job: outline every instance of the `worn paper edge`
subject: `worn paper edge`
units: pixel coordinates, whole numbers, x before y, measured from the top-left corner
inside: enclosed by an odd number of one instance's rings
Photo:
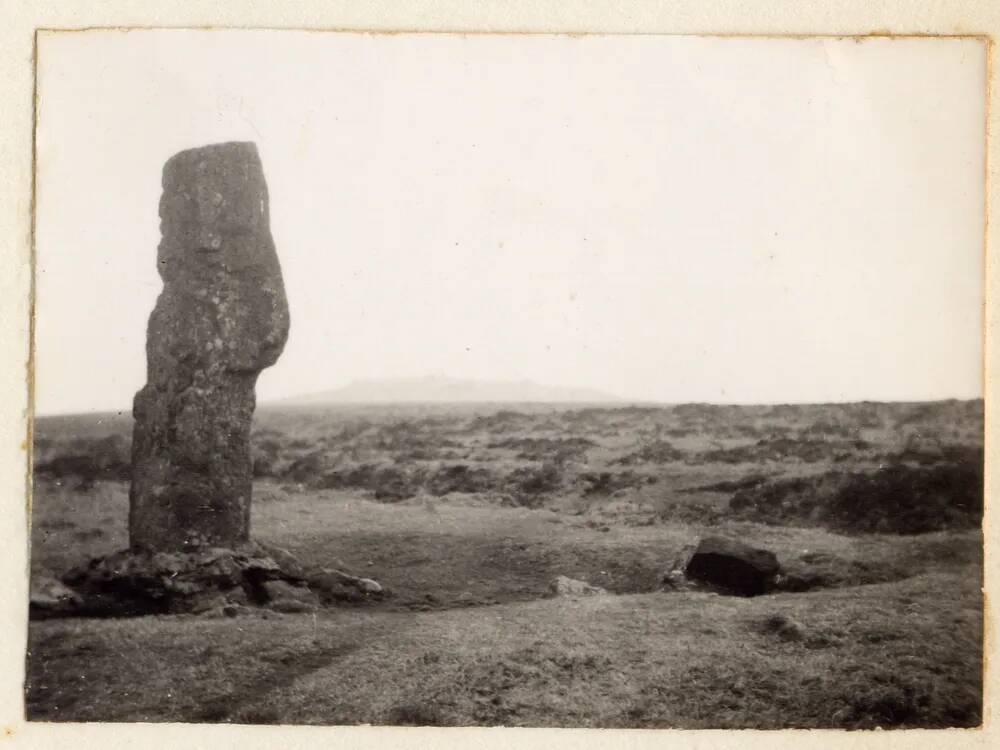
[[[255,727],[167,724],[49,724],[24,722],[22,696],[27,618],[27,474],[33,193],[32,179],[35,36],[38,29],[186,27],[410,31],[723,34],[730,35],[971,35],[993,42],[1000,33],[1000,5],[989,1],[920,3],[898,0],[876,4],[864,1],[703,0],[591,2],[548,0],[477,4],[455,0],[359,3],[348,0],[297,0],[268,4],[245,0],[205,3],[194,0],[106,0],[98,5],[81,2],[35,3],[19,0],[0,0],[0,84],[4,106],[0,141],[0,234],[3,244],[0,283],[0,381],[0,502],[4,503],[0,533],[5,550],[0,565],[0,741],[10,747],[73,747],[84,749],[122,746],[189,747],[272,747],[276,742],[292,748],[320,742],[327,746],[502,746],[573,747],[584,745],[627,747],[823,747],[843,743],[882,747],[947,746],[998,746],[995,710],[998,683],[994,668],[986,671],[984,728],[975,730],[863,732],[821,731],[718,731],[367,728],[363,727]],[[992,292],[997,280],[997,242],[989,234],[984,240],[987,294],[985,346],[987,498],[992,495],[992,470],[998,450],[989,433],[997,415],[993,396],[997,354],[991,340],[1000,305]],[[987,653],[995,650],[997,529],[987,502],[986,529]],[[996,208],[1000,195],[996,179],[988,179],[987,205]],[[995,170],[997,145],[992,137],[988,144],[989,178]],[[988,117],[988,133],[997,133],[998,107],[991,106]],[[991,66],[988,82],[991,98],[995,100],[996,79]]]

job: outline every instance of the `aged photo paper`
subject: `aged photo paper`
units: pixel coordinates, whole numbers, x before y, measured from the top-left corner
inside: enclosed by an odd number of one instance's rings
[[[106,743],[108,737],[163,744],[622,743],[988,745],[993,732],[990,318],[993,17],[972,7],[875,17],[859,5],[837,20],[809,4],[779,19],[764,6],[739,18],[726,4],[661,15],[638,4],[630,21],[594,4],[518,15],[411,7],[385,16],[328,8],[301,20],[231,6],[207,16],[181,6],[153,19],[125,2],[98,15],[12,6],[16,52],[2,69],[17,108],[4,135],[8,252],[2,282],[7,354],[3,468],[11,522],[5,562],[4,741],[25,746]]]

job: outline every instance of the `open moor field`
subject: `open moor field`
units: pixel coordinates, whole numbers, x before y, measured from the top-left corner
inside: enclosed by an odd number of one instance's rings
[[[938,403],[750,406],[422,405],[260,408],[254,432],[254,535],[316,564],[378,579],[392,594],[382,600],[298,615],[256,610],[221,619],[191,616],[32,621],[26,689],[30,719],[59,721],[187,721],[641,727],[973,727],[981,721],[982,635],[982,401]],[[119,414],[40,418],[36,426],[31,565],[33,576],[60,575],[76,563],[126,547],[130,419]],[[664,591],[662,575],[681,549],[708,534],[733,537],[775,552],[785,571],[809,583],[800,590],[744,599],[703,591]],[[613,595],[584,598],[552,597],[549,584],[559,574],[601,585]]]

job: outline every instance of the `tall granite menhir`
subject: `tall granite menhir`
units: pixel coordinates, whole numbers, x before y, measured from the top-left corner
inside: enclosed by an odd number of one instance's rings
[[[164,285],[149,321],[147,342],[148,382],[135,396],[129,548],[74,566],[58,580],[32,576],[31,617],[150,615],[169,612],[234,617],[250,606],[264,606],[279,612],[305,612],[337,602],[359,602],[388,595],[379,582],[335,569],[303,565],[288,551],[249,537],[252,474],[249,442],[258,374],[277,360],[287,340],[289,317],[281,274],[269,228],[267,191],[256,147],[250,143],[225,143],[184,151],[171,158],[164,167],[158,266]]]
[[[147,326],[147,383],[135,396],[129,531],[132,549],[154,552],[178,552],[206,546],[235,548],[249,540],[252,474],[249,441],[258,374],[277,360],[287,339],[289,319],[281,272],[269,226],[268,194],[260,159],[254,143],[230,142],[182,151],[167,161],[163,171],[160,213],[162,238],[158,250],[158,269],[164,285]]]

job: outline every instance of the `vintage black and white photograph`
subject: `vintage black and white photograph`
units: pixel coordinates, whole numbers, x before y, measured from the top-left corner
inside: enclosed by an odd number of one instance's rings
[[[398,33],[139,29],[40,33],[37,40],[34,344],[29,613],[25,692],[28,721],[684,729],[894,729],[979,727],[983,720],[983,348],[987,42],[978,37],[819,37]]]

